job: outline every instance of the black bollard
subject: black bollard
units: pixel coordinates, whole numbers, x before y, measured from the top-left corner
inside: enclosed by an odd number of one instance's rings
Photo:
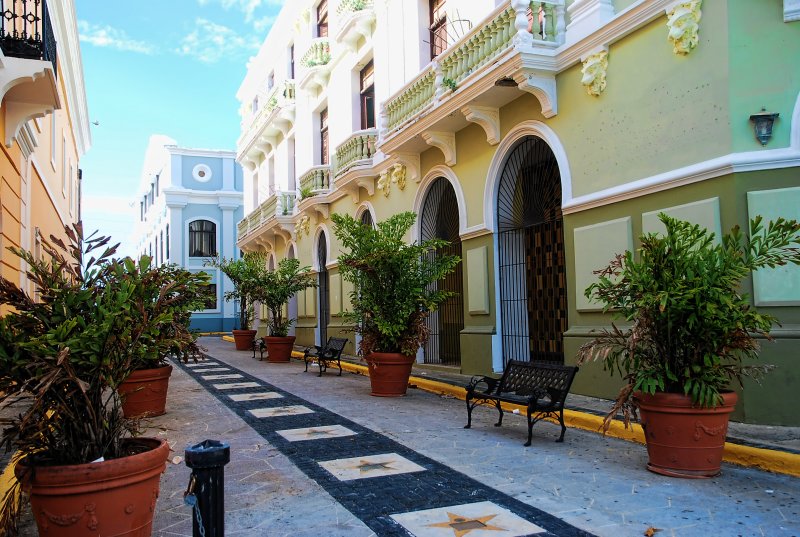
[[[230,448],[229,443],[215,440],[206,440],[198,444],[188,447],[185,451],[185,461],[187,466],[192,469],[192,477],[188,493],[196,497],[196,505],[192,513],[194,537],[224,537],[224,467],[230,460]],[[202,522],[198,523],[198,517]]]

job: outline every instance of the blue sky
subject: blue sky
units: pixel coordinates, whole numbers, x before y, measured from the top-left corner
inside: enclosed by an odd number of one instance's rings
[[[245,74],[247,60],[257,52],[284,0],[141,0],[137,1],[75,0],[89,113],[92,132],[92,147],[82,159],[84,204],[83,214],[86,231],[97,229],[123,243],[120,254],[133,254],[129,239],[135,217],[129,205],[137,192],[146,147],[151,134],[167,134],[184,147],[234,150],[239,133],[238,103],[235,94]]]

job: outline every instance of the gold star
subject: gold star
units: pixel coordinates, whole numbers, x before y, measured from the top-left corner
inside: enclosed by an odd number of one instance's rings
[[[364,473],[375,470],[386,470],[391,469],[390,466],[393,461],[376,463],[371,463],[367,461],[362,460],[357,467],[361,473]]]
[[[427,527],[439,527],[453,529],[455,537],[461,537],[475,530],[494,531],[506,531],[506,529],[496,526],[485,524],[489,521],[499,515],[495,514],[482,517],[474,518],[470,518],[447,512],[450,521],[428,525]]]
[[[307,436],[325,436],[329,435],[334,434],[334,431],[326,429],[325,430],[321,430],[317,429],[318,430],[311,430],[306,433]]]

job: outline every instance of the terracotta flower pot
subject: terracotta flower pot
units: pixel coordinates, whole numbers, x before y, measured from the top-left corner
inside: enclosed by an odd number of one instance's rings
[[[641,422],[644,429],[649,457],[648,470],[668,476],[690,478],[707,478],[719,475],[730,414],[735,407],[738,397],[736,393],[730,392],[722,394],[724,401],[716,407],[710,408],[692,406],[691,398],[682,394],[658,393],[650,395],[639,392],[634,395],[641,414]]]
[[[165,469],[169,446],[165,440],[140,438],[131,443],[146,447],[147,451],[130,456],[103,462],[64,466],[29,467],[22,462],[16,466],[15,473],[30,496],[31,509],[36,519],[39,535],[57,537],[80,537],[113,536],[146,537],[151,535],[153,514],[159,492],[160,475]]]
[[[252,350],[252,343],[257,333],[257,330],[232,330],[232,334],[235,342],[235,346],[236,350]]]
[[[273,336],[266,336],[262,338],[266,344],[267,348],[267,361],[274,363],[286,363],[290,361],[293,348],[296,337],[294,336],[281,337]]]
[[[171,365],[158,368],[136,370],[119,386],[118,391],[122,399],[122,408],[125,418],[134,418],[164,415],[170,375],[173,369]]]
[[[415,358],[398,353],[383,353],[373,352],[366,357],[371,385],[371,395],[381,397],[397,397],[406,395],[409,378]]]

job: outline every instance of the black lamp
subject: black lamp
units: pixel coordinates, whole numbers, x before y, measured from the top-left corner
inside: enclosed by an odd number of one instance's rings
[[[754,130],[756,138],[761,142],[762,146],[765,146],[772,136],[772,132],[774,120],[779,116],[779,113],[775,113],[767,112],[763,106],[761,112],[751,115],[750,119],[754,124]]]

